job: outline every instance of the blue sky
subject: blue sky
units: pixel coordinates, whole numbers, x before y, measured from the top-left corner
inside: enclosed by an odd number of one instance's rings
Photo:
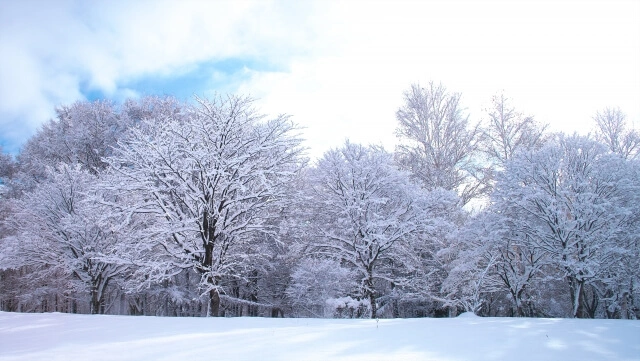
[[[190,66],[182,70],[164,74],[144,74],[121,82],[117,85],[124,89],[128,89],[137,96],[152,95],[170,95],[182,100],[189,101],[195,95],[203,96],[209,95],[217,89],[227,89],[232,93],[234,89],[229,89],[229,85],[249,80],[251,72],[275,72],[279,71],[278,67],[269,64],[255,59],[244,58],[227,58],[229,59],[205,61]],[[92,86],[86,81],[80,83],[80,91],[87,100],[110,98],[110,94],[106,93],[99,87]]]
[[[503,90],[520,110],[559,131],[586,133],[594,127],[590,117],[605,106],[618,106],[640,127],[640,1],[519,1],[312,1],[210,1],[198,0],[118,1],[22,1],[0,0],[0,112],[0,145],[14,154],[42,123],[53,117],[55,107],[86,99],[106,98],[117,100],[151,94],[171,94],[183,99],[195,94],[207,97],[215,92],[232,92],[254,96],[260,109],[267,114],[288,113],[304,128],[312,157],[343,143],[347,137],[355,142],[382,144],[390,150],[394,147],[395,112],[402,103],[402,94],[412,82],[440,81],[452,91],[460,93],[472,121],[480,121],[492,95]]]

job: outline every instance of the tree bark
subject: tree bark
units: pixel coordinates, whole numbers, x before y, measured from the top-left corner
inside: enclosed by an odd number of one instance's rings
[[[100,307],[101,301],[99,296],[98,295],[98,291],[96,286],[92,286],[91,292],[91,296],[90,313],[93,314],[99,314],[100,312]]]
[[[377,308],[375,295],[372,292],[369,293],[369,298],[371,306],[371,318],[373,319],[377,318]]]
[[[369,299],[370,303],[371,311],[371,318],[373,319],[377,318],[377,307],[376,302],[374,285],[372,272],[370,269],[368,272],[368,277],[364,284],[364,288],[365,296]]]
[[[571,293],[572,309],[572,318],[585,318],[584,306],[582,298],[584,295],[582,291],[583,286],[583,282],[571,276],[569,279]]]
[[[220,297],[219,293],[217,289],[213,289],[209,291],[209,316],[212,317],[218,317],[219,315],[220,303]]]

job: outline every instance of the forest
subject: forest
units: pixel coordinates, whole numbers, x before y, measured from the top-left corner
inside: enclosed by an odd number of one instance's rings
[[[301,130],[289,115],[265,116],[250,97],[229,94],[183,101],[170,97],[147,96],[117,104],[109,100],[81,101],[56,108],[56,117],[46,122],[15,156],[0,152],[0,311],[172,316],[227,316],[351,318],[448,317],[469,311],[481,316],[638,319],[640,312],[640,136],[619,108],[606,108],[593,115],[590,135],[551,133],[545,125],[515,109],[508,97],[499,93],[476,122],[464,110],[462,96],[433,81],[425,86],[410,85],[396,113],[397,146],[392,153],[378,145],[346,143],[316,159],[309,159]]]

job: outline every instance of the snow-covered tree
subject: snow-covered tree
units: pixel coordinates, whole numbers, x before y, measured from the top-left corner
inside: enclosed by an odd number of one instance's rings
[[[638,159],[640,152],[640,133],[634,129],[630,129],[626,121],[626,115],[618,108],[606,108],[601,111],[597,112],[593,119],[595,120],[597,126],[596,135],[597,139],[608,147],[611,152],[616,153],[627,159]]]
[[[528,293],[532,288],[533,281],[543,277],[543,268],[548,264],[546,254],[543,249],[528,239],[528,235],[519,231],[513,227],[510,219],[502,215],[500,210],[494,210],[491,206],[471,219],[464,225],[452,247],[457,253],[453,258],[452,264],[453,268],[449,273],[445,284],[446,288],[457,291],[447,298],[455,302],[465,298],[458,295],[466,296],[477,309],[470,309],[469,305],[463,305],[467,311],[475,311],[486,304],[484,295],[494,292],[503,292],[509,295],[512,303],[512,315],[519,316],[532,316],[526,306],[531,306],[527,299]]]
[[[486,303],[484,295],[488,293],[495,292],[500,288],[500,280],[495,271],[500,259],[500,254],[496,248],[496,244],[488,231],[489,224],[485,218],[483,213],[467,222],[465,226],[457,233],[447,247],[441,249],[438,255],[441,259],[447,259],[447,275],[441,286],[441,295],[434,297],[443,302],[445,307],[461,307],[467,312],[478,313]]]
[[[509,99],[503,94],[497,94],[492,99],[491,107],[486,111],[488,118],[483,127],[483,136],[481,148],[489,157],[495,163],[502,168],[517,152],[536,149],[540,147],[544,141],[544,133],[546,126],[539,126],[531,116],[525,116],[517,111],[511,104]]]
[[[463,204],[485,193],[484,170],[473,160],[478,151],[481,134],[480,126],[470,124],[468,117],[463,115],[460,101],[461,95],[457,93],[449,93],[443,85],[437,85],[432,82],[426,88],[414,83],[404,96],[405,104],[397,111],[396,116],[399,123],[396,133],[401,142],[396,151],[399,162],[403,168],[411,172],[414,178],[427,190],[439,188],[457,192]]]
[[[84,101],[75,103],[70,106],[63,106],[56,109],[57,117],[44,124],[38,132],[25,145],[18,157],[22,170],[33,177],[40,178],[47,167],[56,167],[59,163],[74,164],[80,164],[83,168],[96,173],[107,167],[102,158],[110,154],[111,148],[115,144],[117,139],[128,127],[120,116],[114,104],[108,101],[98,101],[90,102]]]
[[[7,191],[7,184],[6,184],[13,175],[15,167],[15,164],[12,158],[9,154],[4,154],[2,146],[0,146],[0,199],[2,199]]]
[[[353,269],[357,275],[356,292],[353,296],[369,301],[372,319],[377,317],[378,307],[377,299],[380,295],[380,283],[404,284],[408,269],[409,258],[402,256],[429,224],[426,198],[422,196],[420,190],[409,181],[408,175],[396,169],[391,155],[378,146],[363,146],[347,142],[342,148],[329,151],[319,160],[317,166],[310,173],[312,192],[311,208],[316,238],[314,242],[316,254],[330,257]]]
[[[57,287],[66,287],[56,291],[85,293],[90,295],[90,313],[104,313],[104,298],[108,285],[127,271],[127,266],[101,261],[99,257],[113,252],[119,241],[118,234],[112,231],[103,218],[104,208],[90,200],[91,186],[97,182],[97,177],[81,169],[79,165],[73,166],[62,164],[57,168],[48,170],[47,180],[41,183],[31,192],[20,199],[14,200],[16,212],[8,223],[13,235],[5,240],[5,267],[15,269],[28,266],[32,271],[29,276],[40,280],[42,284],[65,281]]]
[[[146,214],[148,225],[140,229],[139,239],[156,253],[153,259],[146,259],[144,268],[149,280],[166,278],[181,269],[192,268],[200,274],[200,287],[209,297],[209,315],[218,316],[220,304],[221,278],[233,275],[236,269],[252,262],[251,257],[246,246],[256,233],[272,231],[271,221],[277,211],[287,204],[285,184],[293,179],[301,166],[301,148],[296,129],[287,116],[282,115],[267,121],[253,109],[249,98],[230,95],[209,100],[196,98],[198,104],[182,112],[163,114],[163,118],[143,119],[119,143],[114,155],[106,159],[115,178],[110,188],[127,199],[128,205],[119,209],[124,214]]]
[[[569,284],[573,317],[593,317],[593,302],[589,303],[586,298],[589,286],[602,280],[619,259],[626,256],[628,249],[622,246],[630,236],[637,238],[637,234],[629,234],[630,224],[634,219],[633,207],[640,193],[640,186],[637,175],[637,164],[607,153],[602,145],[586,138],[562,137],[538,151],[520,154],[508,163],[505,172],[499,179],[492,199],[496,212],[506,218],[510,229],[519,238],[546,253],[562,273]]]
[[[124,124],[135,125],[145,120],[156,119],[162,119],[168,117],[178,117],[184,113],[185,105],[173,97],[169,96],[160,97],[158,96],[147,96],[139,99],[127,99],[121,107],[119,116]]]
[[[14,168],[14,162],[12,158],[9,154],[4,153],[2,146],[0,146],[0,184],[3,183],[2,179],[6,179],[12,175]]]
[[[353,279],[359,275],[354,275],[354,270],[346,266],[341,264],[340,260],[332,258],[310,257],[305,257],[296,265],[291,275],[291,283],[286,291],[289,300],[296,311],[296,315],[310,316],[315,317],[330,317],[334,316],[332,310],[327,307],[327,301],[341,298],[353,291],[351,288]]]
[[[405,301],[411,303],[432,303],[429,310],[424,310],[425,314],[434,314],[436,308],[453,306],[443,293],[443,284],[452,268],[452,264],[461,250],[460,244],[457,240],[459,228],[464,224],[467,214],[462,208],[456,193],[439,188],[421,194],[421,202],[423,214],[421,218],[421,232],[408,247],[402,249],[402,256],[410,271],[406,280],[406,287],[401,288],[401,298]],[[449,311],[454,311],[451,307]]]

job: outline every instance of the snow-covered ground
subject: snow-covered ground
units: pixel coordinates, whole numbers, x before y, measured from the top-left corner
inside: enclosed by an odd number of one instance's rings
[[[24,314],[0,312],[0,360],[259,360],[518,360],[640,360],[640,321],[608,320],[481,318],[466,314],[454,319],[410,319],[358,320],[234,318],[174,318],[54,314]]]

